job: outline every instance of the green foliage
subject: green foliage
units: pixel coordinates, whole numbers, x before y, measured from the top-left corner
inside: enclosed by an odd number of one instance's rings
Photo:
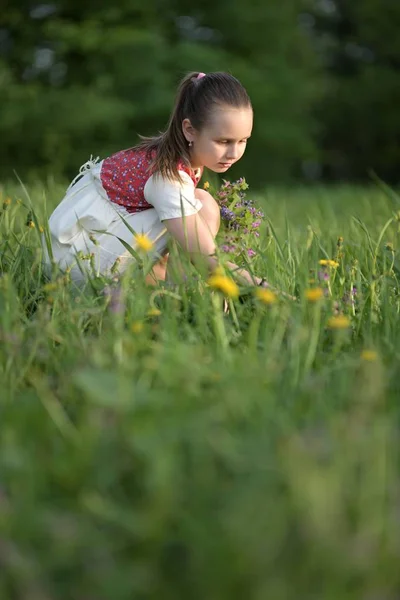
[[[244,174],[253,186],[305,177],[366,180],[372,170],[387,181],[398,182],[399,144],[399,95],[397,81],[400,56],[397,28],[400,17],[400,5],[392,0],[360,0],[356,2],[305,0],[289,0],[267,4],[258,0],[203,0],[195,5],[187,0],[157,0],[147,3],[129,0],[112,7],[109,3],[64,1],[35,6],[22,0],[8,1],[0,16],[0,121],[1,153],[0,176],[8,179],[15,169],[24,178],[34,179],[34,174],[73,176],[90,155],[103,156],[138,142],[138,134],[149,135],[164,129],[172,106],[177,83],[185,72],[195,69],[204,71],[227,70],[236,75],[248,88],[255,110],[255,127],[248,149],[239,166],[232,169],[231,179],[236,179]]]
[[[45,198],[55,198],[60,191],[55,183],[45,189],[38,183],[21,197],[21,189],[3,189],[0,205],[0,404],[2,431],[0,438],[0,532],[1,546],[0,597],[117,600],[136,598],[258,599],[320,597],[331,599],[395,598],[399,585],[399,405],[399,197],[379,189],[268,189],[258,200],[267,214],[257,271],[282,290],[297,294],[296,303],[280,297],[270,305],[252,295],[229,303],[229,312],[224,312],[222,299],[200,276],[175,289],[162,285],[148,289],[138,268],[121,281],[99,280],[94,288],[76,289],[65,274],[55,271],[49,281],[41,270],[40,232],[45,228]],[[307,290],[320,286],[328,292],[317,302],[307,301]],[[321,260],[338,260],[338,266],[326,270],[330,279],[319,278]],[[343,329],[332,329],[329,323],[337,311],[349,321]],[[350,299],[355,284],[358,295]]]
[[[336,0],[330,4],[330,11],[324,10],[324,3],[319,3],[320,9],[315,11],[316,22],[313,32],[317,48],[322,56],[328,77],[326,91],[317,112],[317,120],[324,124],[320,131],[319,145],[323,151],[322,162],[327,176],[333,178],[365,179],[370,171],[374,171],[383,179],[397,182],[400,151],[398,142],[400,127],[400,118],[398,109],[400,94],[397,83],[400,64],[400,44],[397,34],[398,25],[400,21],[400,5],[389,0],[365,0],[354,2]]]
[[[311,111],[320,86],[310,42],[297,26],[298,0],[290,0],[268,10],[256,0],[213,3],[205,2],[194,9],[192,3],[174,1],[145,3],[129,0],[118,8],[96,3],[95,9],[90,3],[62,2],[44,6],[54,10],[40,16],[40,8],[15,2],[1,17],[6,41],[0,55],[0,132],[2,151],[1,174],[9,178],[14,168],[25,179],[35,173],[72,176],[80,165],[91,155],[105,156],[113,151],[136,144],[139,134],[153,134],[165,127],[172,106],[177,83],[187,70],[228,70],[240,78],[247,87],[252,98],[257,120],[253,138],[240,169],[255,183],[292,176],[306,158],[314,157],[316,151],[313,141]]]

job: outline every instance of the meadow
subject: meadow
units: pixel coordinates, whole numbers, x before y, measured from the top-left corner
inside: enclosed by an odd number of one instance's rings
[[[138,266],[118,281],[99,277],[83,289],[75,288],[67,275],[55,270],[50,280],[42,271],[40,238],[48,215],[64,191],[60,182],[3,185],[0,203],[0,598],[36,600],[223,599],[391,600],[398,599],[400,544],[399,406],[400,378],[399,276],[400,196],[379,181],[368,186],[270,188],[256,196],[264,211],[258,250],[251,263],[254,271],[291,296],[250,294],[227,297],[228,311],[224,310],[222,291],[194,273],[183,286],[146,286]]]

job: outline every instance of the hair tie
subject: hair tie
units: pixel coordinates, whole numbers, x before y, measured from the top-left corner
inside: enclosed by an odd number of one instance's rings
[[[204,77],[205,77],[206,74],[201,72],[201,74],[200,72],[196,78],[196,80],[198,80]]]

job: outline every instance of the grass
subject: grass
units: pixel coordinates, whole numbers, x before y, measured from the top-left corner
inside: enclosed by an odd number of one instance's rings
[[[83,290],[76,289],[63,273],[46,280],[41,267],[40,229],[63,188],[54,182],[38,183],[26,190],[7,184],[2,191],[0,226],[0,405],[0,598],[99,600],[199,598],[210,600],[304,598],[384,600],[397,598],[400,581],[398,566],[400,556],[399,397],[400,328],[399,259],[400,197],[381,186],[267,190],[260,198],[266,215],[261,251],[253,263],[256,273],[298,298],[296,302],[281,298],[269,305],[250,295],[245,301],[230,301],[230,313],[224,314],[218,294],[197,278],[176,290],[145,288],[140,270],[133,270],[117,290],[113,281],[98,280]],[[314,302],[306,298],[314,287],[324,289],[322,298]],[[319,260],[338,260],[338,267],[321,267]],[[335,328],[335,315],[344,315],[343,328]]]

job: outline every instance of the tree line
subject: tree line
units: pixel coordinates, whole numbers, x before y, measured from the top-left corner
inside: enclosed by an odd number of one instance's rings
[[[245,156],[231,176],[245,175],[253,185],[306,179],[366,181],[373,172],[390,183],[397,182],[400,153],[400,88],[399,84],[400,40],[397,31],[400,24],[400,4],[389,0],[291,0],[266,2],[262,0],[202,0],[195,3],[184,0],[123,0],[115,4],[100,0],[60,0],[46,4],[34,3],[23,0],[6,0],[0,19],[0,177],[10,178],[16,170],[21,177],[71,176],[90,155],[102,156],[137,143],[138,136],[156,133],[165,127],[179,79],[188,70],[213,71],[226,69],[238,77],[250,92],[255,112],[254,132]]]

